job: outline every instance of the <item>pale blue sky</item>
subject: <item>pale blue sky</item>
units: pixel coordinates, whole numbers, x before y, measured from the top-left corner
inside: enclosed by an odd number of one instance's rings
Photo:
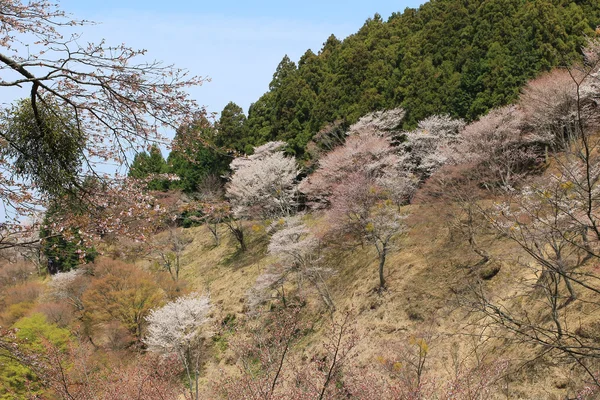
[[[286,53],[295,61],[309,48],[317,52],[331,33],[341,39],[357,31],[368,18],[379,12],[385,20],[393,12],[401,12],[407,7],[416,7],[423,2],[418,0],[326,1],[309,0],[292,2],[266,0],[260,1],[122,0],[61,0],[61,7],[75,17],[97,21],[99,25],[82,28],[83,40],[94,41],[104,38],[110,43],[125,43],[132,47],[147,49],[149,57],[189,69],[194,75],[208,76],[213,80],[200,88],[191,90],[192,96],[210,111],[220,112],[227,102],[234,101],[247,111],[249,104],[266,92],[276,66]]]

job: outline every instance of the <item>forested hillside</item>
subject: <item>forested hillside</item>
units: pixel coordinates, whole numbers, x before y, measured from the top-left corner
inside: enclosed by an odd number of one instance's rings
[[[215,122],[181,90],[199,81],[157,64],[128,65],[136,52],[66,44],[67,58],[76,53],[79,64],[57,57],[52,75],[33,75],[40,58],[55,55],[0,56],[0,64],[24,76],[4,85],[31,85],[31,97],[4,111],[0,141],[0,201],[17,216],[0,224],[0,399],[379,400],[597,399],[600,394],[600,34],[600,5],[591,2],[507,1],[434,1],[383,21],[377,16],[342,43],[330,37],[318,55],[307,53],[297,66],[284,57],[266,94],[252,106],[248,118],[231,102]],[[44,1],[22,4],[16,0],[0,3],[0,22],[60,45],[63,13]],[[127,177],[102,175],[93,167],[98,158],[119,162],[138,149]],[[164,140],[151,120],[177,130],[170,155],[164,160],[159,145]],[[15,39],[7,35],[0,48]]]
[[[524,83],[538,74],[559,65],[567,65],[581,59],[581,48],[587,36],[595,34],[596,27],[600,25],[600,11],[594,1],[571,2],[552,0],[525,1],[519,0],[463,1],[451,0],[425,2],[419,9],[409,9],[392,14],[386,22],[378,15],[368,19],[358,32],[341,41],[333,35],[326,39],[322,48],[316,55],[309,49],[297,63],[285,56],[277,67],[267,92],[251,105],[246,117],[242,108],[232,101],[222,109],[219,120],[213,121],[205,115],[197,115],[194,124],[180,127],[175,138],[176,147],[162,171],[177,174],[181,181],[161,186],[182,188],[191,193],[204,177],[225,174],[233,152],[252,153],[253,147],[278,139],[287,143],[286,151],[309,164],[315,150],[328,146],[327,137],[334,133],[340,134],[361,116],[373,111],[402,107],[406,112],[402,128],[414,128],[419,121],[429,116],[442,114],[471,121],[492,109],[515,101]],[[137,174],[138,164],[133,164],[133,175]]]
[[[223,144],[239,151],[250,151],[252,146],[275,140],[287,141],[291,152],[302,156],[308,143],[315,134],[329,124],[339,121],[347,127],[368,112],[402,106],[407,112],[404,127],[414,127],[417,122],[433,114],[443,114],[473,120],[492,108],[514,102],[524,82],[556,65],[565,65],[579,58],[585,35],[590,35],[600,23],[600,12],[595,1],[538,0],[534,1],[514,0],[433,0],[418,8],[392,14],[386,22],[378,15],[368,19],[360,30],[342,41],[333,36],[327,38],[317,55],[309,50],[296,62],[285,56],[277,67],[267,92],[249,107],[247,120],[239,116],[241,110],[233,103],[224,108],[219,126]]]

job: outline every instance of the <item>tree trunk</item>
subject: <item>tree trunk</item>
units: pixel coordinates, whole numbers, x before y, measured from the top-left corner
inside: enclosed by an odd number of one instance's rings
[[[388,247],[387,249],[387,244],[382,245],[382,249],[379,254],[379,271],[380,289],[385,289],[384,267],[386,260],[387,253]]]

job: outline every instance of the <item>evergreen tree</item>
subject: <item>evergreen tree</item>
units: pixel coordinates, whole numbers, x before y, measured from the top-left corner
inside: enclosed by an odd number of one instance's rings
[[[238,151],[244,151],[247,144],[247,138],[245,134],[245,129],[246,117],[241,107],[233,102],[229,102],[224,108],[217,124],[217,132],[215,136],[215,144],[220,147],[228,149],[232,149]]]
[[[151,175],[163,174],[168,172],[167,164],[159,147],[154,144],[151,148],[149,153],[141,152],[136,154],[127,175],[134,178],[143,179]],[[169,186],[169,181],[164,179],[154,179],[148,183],[148,189],[153,190],[168,190]]]
[[[407,9],[402,13],[395,13],[385,22],[379,14],[370,19],[354,34],[341,41],[331,34],[318,54],[308,51],[299,59],[298,66],[286,55],[277,67],[267,92],[251,106],[245,126],[245,150],[276,139],[288,142],[287,151],[302,157],[307,143],[325,126],[336,121],[348,126],[371,111],[401,107],[407,111],[404,128],[414,128],[419,121],[436,114],[445,114],[471,121],[487,113],[490,109],[512,103],[527,80],[559,64],[566,64],[581,58],[580,51],[587,35],[594,35],[593,28],[600,24],[600,6],[590,0],[567,2],[560,0],[431,0],[417,9]]]
[[[179,127],[176,133],[174,140],[176,150],[171,152],[167,160],[169,172],[175,174],[179,177],[179,181],[172,182],[171,188],[179,188],[186,192],[195,192],[202,181],[209,175],[223,176],[227,171],[231,157],[212,144],[217,135],[213,124],[204,116],[199,116],[193,123]]]

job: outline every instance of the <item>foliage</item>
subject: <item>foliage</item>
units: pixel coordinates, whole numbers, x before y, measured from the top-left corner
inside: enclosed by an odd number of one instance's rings
[[[247,143],[246,125],[246,117],[241,107],[230,101],[221,112],[220,117],[216,125],[215,145],[219,147],[237,151],[238,152],[247,152],[253,147]]]
[[[18,363],[31,374],[24,379],[26,389],[21,391],[12,391],[2,399],[26,398],[47,398],[69,400],[87,400],[93,398],[97,399],[128,400],[133,399],[140,400],[152,398],[171,400],[180,399],[184,392],[178,378],[179,371],[172,359],[154,357],[149,355],[132,357],[131,361],[127,359],[112,360],[109,365],[94,357],[92,346],[77,340],[71,340],[67,346],[61,346],[44,339],[40,348],[33,352],[28,346],[29,341],[20,339],[14,330],[8,331],[2,329],[0,337],[0,352],[8,354],[14,363]]]
[[[213,144],[218,138],[217,131],[205,113],[197,113],[191,122],[184,124],[178,127],[173,143],[173,149],[169,155],[167,160],[169,172],[178,176],[179,180],[171,183],[171,188],[179,188],[188,193],[196,192],[206,179],[212,176],[223,176],[228,170],[228,165],[231,157]]]
[[[436,114],[462,118],[471,121],[495,108],[511,103],[517,98],[521,87],[530,79],[554,66],[581,59],[580,50],[585,42],[585,35],[593,35],[595,27],[600,24],[600,12],[593,2],[561,2],[553,0],[524,1],[512,0],[485,0],[453,1],[432,0],[416,8],[393,13],[386,22],[378,15],[368,19],[359,30],[342,41],[331,35],[317,54],[309,50],[295,63],[285,56],[277,67],[268,91],[250,107],[246,124],[248,142],[256,146],[276,139],[286,141],[297,156],[304,155],[307,144],[314,135],[329,124],[340,121],[346,126],[354,123],[362,116],[371,112],[402,107],[406,112],[404,129],[414,128],[419,121]]]
[[[122,262],[103,260],[100,264],[96,264],[94,270],[94,278],[84,294],[82,299],[85,312],[83,317],[88,324],[96,325],[113,321],[117,321],[139,342],[142,338],[144,328],[146,324],[146,318],[152,309],[160,305],[163,301],[165,294],[155,276],[133,265],[129,265]]]
[[[44,218],[43,225],[40,231],[40,237],[42,241],[42,252],[47,260],[47,266],[49,274],[55,274],[59,272],[66,272],[76,268],[79,264],[93,262],[97,255],[95,248],[88,248],[79,234],[78,229],[73,227],[69,229],[68,237],[58,232],[51,231],[52,210],[48,210]]]
[[[3,110],[4,114],[0,119],[3,123],[2,132],[2,138],[5,142],[2,157],[10,161],[14,166],[16,174],[22,179],[29,180],[40,190],[49,194],[54,197],[73,190],[80,183],[78,177],[81,173],[83,160],[82,153],[87,139],[85,134],[77,124],[76,117],[68,108],[61,108],[52,97],[48,96],[37,99],[40,103],[34,112],[31,99],[24,99],[20,101],[11,108]]]
[[[144,179],[150,176],[158,175],[167,173],[168,171],[167,165],[158,146],[154,145],[150,148],[149,153],[143,152],[137,153],[134,158],[129,169],[127,176],[138,179]],[[169,187],[169,181],[166,179],[152,179],[148,184],[148,190],[167,190]]]
[[[13,344],[20,347],[17,351],[29,354],[38,354],[44,351],[46,343],[53,345],[59,350],[65,350],[70,338],[69,331],[49,323],[42,314],[32,314],[31,316],[20,319],[14,326],[15,330]],[[33,369],[19,358],[14,356],[10,348],[2,347],[3,342],[0,346],[0,387],[0,398],[8,400],[17,396],[22,397],[32,392],[38,394],[42,393],[43,385]],[[10,340],[10,334],[5,337]]]

